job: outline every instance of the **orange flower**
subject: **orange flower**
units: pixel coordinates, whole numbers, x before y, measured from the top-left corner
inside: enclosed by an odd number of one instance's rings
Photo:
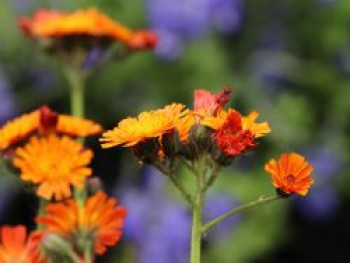
[[[186,115],[189,111],[184,110],[184,105],[175,103],[165,107],[165,108],[154,111],[147,112],[143,112],[135,118],[131,117],[125,119],[119,122],[118,126],[111,130],[104,133],[100,139],[103,148],[107,148],[120,145],[127,147],[132,147],[143,141],[153,138],[159,138],[163,134],[175,129],[179,119]],[[186,134],[183,134],[182,138],[186,138]]]
[[[234,111],[230,111],[228,114],[226,119],[223,125],[219,129],[215,131],[214,136],[218,145],[222,152],[223,152],[227,155],[234,156],[238,155],[242,152],[249,147],[255,146],[254,139],[255,139],[251,131],[242,129],[242,125],[241,116],[238,112]]]
[[[86,167],[90,162],[93,155],[92,151],[83,149],[83,145],[67,137],[58,138],[55,134],[40,138],[32,137],[28,144],[15,150],[14,166],[21,170],[21,180],[32,182],[39,185],[37,192],[38,195],[46,199],[51,199],[53,195],[58,200],[70,196],[71,193],[70,186],[83,187],[84,179],[91,175],[91,169]]]
[[[293,152],[289,154],[282,154],[279,160],[271,159],[265,166],[265,171],[269,173],[272,177],[274,187],[283,195],[290,195],[295,193],[305,197],[310,187],[314,182],[310,175],[313,170],[313,166],[309,165],[305,158],[301,155],[297,153]]]
[[[255,112],[251,112],[248,116],[244,117],[242,117],[242,125],[244,130],[250,130],[255,137],[257,138],[262,137],[271,132],[268,122],[259,123],[255,123],[255,120],[258,118],[259,114],[260,113],[253,111]]]
[[[0,228],[1,239],[0,250],[0,263],[40,263],[44,261],[40,257],[39,249],[35,243],[31,241],[31,239],[29,236],[29,241],[26,241],[26,228],[20,225],[19,226],[13,227],[8,226],[4,226]]]
[[[122,234],[121,228],[124,224],[124,220],[126,215],[126,209],[123,207],[117,206],[117,200],[112,198],[108,198],[106,194],[101,192],[99,192],[86,200],[84,206],[79,206],[75,200],[68,200],[63,203],[54,203],[46,206],[46,210],[47,214],[37,217],[36,222],[44,225],[44,232],[58,234],[72,243],[78,245],[83,240],[88,238],[90,242],[92,237],[95,252],[100,255],[106,251],[107,247],[114,246],[119,240]],[[81,251],[82,249],[78,247],[76,250]]]
[[[113,20],[106,15],[93,8],[85,10],[79,10],[72,13],[48,10],[43,9],[36,12],[32,18],[22,17],[19,21],[21,29],[29,36],[40,38],[49,38],[73,36],[83,36],[98,37],[113,40],[117,40],[125,44],[132,49],[143,49],[154,48],[157,43],[157,39],[154,33],[147,31],[134,32],[130,29]]]
[[[102,127],[98,124],[92,121],[75,117],[69,115],[65,115],[61,114],[62,115],[59,115],[58,123],[56,128],[57,132],[73,136],[81,137],[85,137],[91,135],[96,135],[101,133],[102,131]]]
[[[27,137],[32,133],[39,129],[39,114],[36,110],[34,112],[22,115],[22,116],[10,121],[4,125],[0,129],[0,150],[3,150],[23,139]]]
[[[193,114],[189,113],[187,114],[181,118],[178,118],[175,122],[175,126],[179,133],[180,141],[183,143],[187,143],[189,137],[190,131],[195,122],[195,117]]]
[[[218,130],[225,122],[227,118],[227,116],[237,111],[230,109],[227,111],[223,110],[219,112],[216,116],[205,116],[200,123],[201,123],[201,125],[208,127],[214,130]]]
[[[244,117],[245,116],[241,117],[242,125],[243,130],[249,130],[255,137],[256,138],[262,137],[271,132],[268,122],[259,123],[255,123],[255,121],[259,115],[259,113],[257,112],[251,112],[248,116]],[[214,130],[218,130],[225,122],[228,115],[232,114],[236,110],[230,109],[229,108],[227,112],[223,110],[219,112],[216,116],[209,116],[204,118],[201,122],[202,125],[205,126],[209,127]]]
[[[25,114],[11,121],[10,121],[0,128],[0,150],[4,150],[10,146],[19,142],[29,137],[33,133],[39,131],[43,134],[47,134],[53,132],[61,133],[73,136],[86,136],[98,134],[102,132],[102,127],[96,123],[89,120],[74,117],[66,115],[59,115],[58,113],[54,112],[47,106],[44,106],[28,114]]]

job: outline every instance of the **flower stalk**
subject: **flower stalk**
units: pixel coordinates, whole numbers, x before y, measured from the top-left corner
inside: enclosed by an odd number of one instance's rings
[[[84,92],[86,76],[83,71],[72,67],[65,69],[65,74],[67,78],[68,82],[70,86],[70,99],[71,115],[75,117],[84,118],[85,112],[84,97],[85,93]],[[74,190],[74,196],[80,206],[83,206],[85,200],[87,195],[85,188],[80,189],[75,187]],[[79,137],[79,141],[83,143],[84,139]]]
[[[90,263],[94,262],[92,260],[92,244],[89,242],[87,242],[84,249],[84,262],[86,263]]]
[[[192,212],[192,222],[191,245],[191,253],[190,257],[191,263],[200,263],[201,253],[201,241],[202,235],[201,231],[202,225],[202,219],[203,199],[204,201],[203,194],[204,194],[203,189],[206,169],[205,168],[204,158],[200,157],[197,163],[196,189],[196,193],[195,200]]]
[[[261,197],[257,200],[249,202],[231,210],[228,212],[216,218],[202,226],[202,228],[201,233],[204,234],[227,218],[235,214],[243,211],[247,209],[251,208],[264,204],[269,203],[273,201],[281,199],[280,198],[280,196],[276,195],[273,196]]]

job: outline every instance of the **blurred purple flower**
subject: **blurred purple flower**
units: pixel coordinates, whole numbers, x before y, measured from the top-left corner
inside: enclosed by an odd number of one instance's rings
[[[17,74],[18,74],[16,79],[20,81],[18,85],[25,85],[27,89],[28,88],[31,88],[36,91],[40,94],[47,94],[51,93],[56,90],[57,82],[55,79],[55,77],[49,69],[41,67],[37,67],[28,64],[19,70]]]
[[[137,187],[124,188],[123,193],[119,195],[123,197],[122,203],[128,208],[129,212],[124,230],[125,238],[134,244],[138,252],[138,263],[182,263],[187,261],[189,257],[190,238],[191,226],[191,216],[187,208],[178,203],[170,200],[167,196],[165,190],[165,178],[152,168],[147,167],[142,175],[142,183]],[[234,206],[232,199],[226,196],[217,195],[213,197],[209,197],[208,203],[204,210],[204,219],[208,220],[212,219],[221,213],[226,212]],[[216,241],[226,233],[232,233],[233,224],[238,221],[237,216],[226,220],[219,226],[215,228],[210,232],[209,237],[212,241]]]
[[[269,88],[275,89],[279,89],[287,87],[288,82],[290,74],[293,71],[296,64],[296,61],[286,53],[280,51],[268,50],[256,50],[251,57],[250,62],[250,66],[251,76],[264,87]]]
[[[271,22],[262,34],[260,38],[256,49],[252,54],[250,58],[250,66],[251,76],[264,87],[278,89],[285,87],[288,82],[291,73],[296,65],[297,61],[287,52],[285,28],[284,24],[280,22]],[[276,7],[273,9],[281,9]],[[271,10],[275,12],[277,10]]]
[[[208,222],[208,221],[212,220],[221,215],[229,211],[235,207],[239,204],[233,200],[232,196],[225,195],[219,194],[221,195],[215,194],[217,195],[210,196],[207,201],[204,209],[203,216],[204,220]],[[240,215],[236,215],[230,217],[226,219],[214,228],[208,233],[208,238],[215,242],[215,241],[219,240],[227,235],[232,233],[236,224],[240,221]]]
[[[308,156],[309,163],[313,165],[314,167],[313,177],[315,181],[314,185],[311,187],[310,191],[306,197],[296,197],[295,200],[297,207],[302,216],[303,216],[307,219],[319,221],[326,221],[332,218],[335,214],[339,205],[339,198],[336,191],[333,186],[333,181],[342,167],[342,162],[337,154],[326,148],[320,148],[312,151]]]
[[[2,124],[12,117],[16,114],[16,108],[14,95],[12,89],[12,88],[5,75],[1,68],[0,69],[0,125]]]
[[[189,255],[189,250],[190,238],[191,218],[186,208],[177,203],[173,202],[166,198],[164,190],[165,178],[153,169],[146,167],[143,176],[143,181],[141,185],[127,190],[123,193],[123,204],[128,208],[129,212],[124,231],[126,238],[135,244],[138,252],[139,263],[179,263],[186,262]]]
[[[297,207],[302,216],[309,220],[314,221],[327,221],[333,218],[334,214],[336,213],[339,206],[339,198],[336,191],[332,186],[328,185],[329,186],[323,186],[309,189],[311,190],[305,198],[300,197],[296,197],[295,200],[297,204]]]
[[[211,8],[210,6],[211,14],[211,19],[214,29],[224,34],[231,34],[236,32],[240,27],[242,22],[243,10],[243,2],[240,0],[211,0]]]
[[[228,34],[236,32],[240,26],[242,18],[242,12],[243,8],[242,0],[179,0],[175,1],[159,0],[147,0],[147,5],[148,15],[151,26],[158,34],[160,41],[158,46],[155,51],[161,57],[168,59],[175,59],[180,55],[183,44],[195,38],[201,37],[208,29],[210,26],[222,33]]]
[[[103,50],[101,48],[97,47],[96,47],[91,50],[82,66],[84,69],[88,69],[93,67],[100,61],[104,54]]]

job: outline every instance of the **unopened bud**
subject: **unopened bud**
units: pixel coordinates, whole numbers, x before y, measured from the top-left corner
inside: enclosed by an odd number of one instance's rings
[[[158,143],[158,138],[153,138],[139,143],[133,147],[133,151],[135,155],[139,160],[145,164],[152,164],[156,162],[157,161],[160,148],[159,141]]]
[[[46,134],[54,130],[55,132],[58,121],[58,113],[57,113],[53,111],[47,106],[44,106],[40,108],[39,113],[40,111],[39,121],[40,125],[40,129],[43,134]]]
[[[172,130],[172,131],[163,135],[161,139],[161,143],[163,151],[165,155],[166,156],[170,158],[175,157],[176,153],[177,155],[181,146],[178,130]]]
[[[87,184],[88,192],[92,194],[92,195],[104,189],[102,185],[101,179],[97,177],[87,178]]]
[[[223,166],[227,166],[231,164],[233,160],[234,157],[226,154],[222,151],[215,141],[213,141],[211,145],[210,153],[214,161]]]

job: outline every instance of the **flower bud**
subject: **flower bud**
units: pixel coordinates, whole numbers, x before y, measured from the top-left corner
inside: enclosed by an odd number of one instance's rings
[[[179,151],[181,146],[180,139],[178,131],[174,129],[171,132],[163,134],[161,140],[162,149],[166,157],[173,158]]]
[[[133,151],[135,155],[139,160],[145,164],[151,164],[156,162],[158,158],[158,155],[160,150],[160,146],[158,140],[158,138],[153,138],[146,140],[139,143],[133,147]]]
[[[210,153],[214,161],[223,166],[227,166],[231,164],[234,158],[233,156],[225,154],[220,148],[217,143],[213,140],[211,146]]]

